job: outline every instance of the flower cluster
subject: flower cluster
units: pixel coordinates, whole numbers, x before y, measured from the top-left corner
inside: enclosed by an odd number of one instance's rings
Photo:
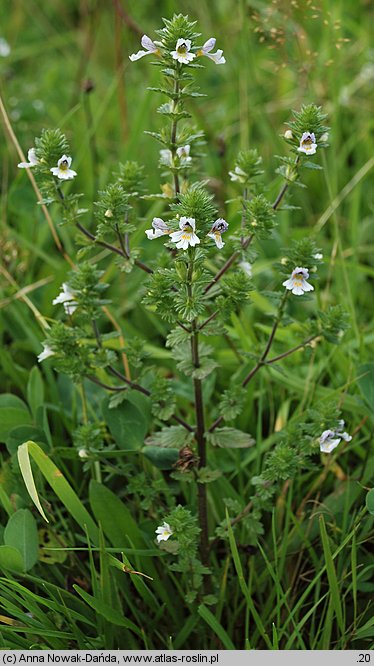
[[[194,247],[200,243],[200,239],[196,233],[196,220],[191,217],[182,216],[179,221],[179,230],[173,232],[162,218],[155,217],[152,221],[152,228],[145,231],[148,239],[153,240],[164,235],[168,235],[171,242],[176,244],[176,248],[186,250],[189,246]],[[222,234],[228,230],[228,224],[223,218],[218,218],[212,225],[211,230],[206,236],[213,239],[218,249],[221,249],[224,245],[222,238]]]
[[[70,168],[72,162],[72,158],[64,154],[58,161],[56,167],[50,168],[50,172],[55,176],[62,180],[66,180],[73,179],[78,173]],[[18,163],[18,168],[31,168],[39,165],[40,162],[36,154],[36,149],[33,147],[28,150],[28,162],[22,162]]]
[[[223,51],[219,49],[214,53],[212,53],[216,43],[216,39],[212,37],[205,42],[202,47],[194,49],[191,39],[181,37],[176,40],[175,49],[169,52],[172,59],[183,65],[189,64],[197,57],[206,56],[218,65],[225,64],[226,61],[223,55]],[[140,41],[144,50],[140,50],[128,57],[133,62],[140,59],[145,56],[149,55],[160,56],[164,48],[163,42],[155,42],[145,34]]]

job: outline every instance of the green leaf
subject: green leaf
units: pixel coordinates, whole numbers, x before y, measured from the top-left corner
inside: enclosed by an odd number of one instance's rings
[[[2,394],[0,397],[0,441],[5,443],[11,430],[17,426],[31,423],[31,417],[26,405],[22,400],[17,397],[10,394]]]
[[[366,507],[370,514],[374,515],[374,488],[367,493],[366,498]]]
[[[149,436],[146,440],[146,446],[151,446],[155,447],[179,449],[190,443],[193,438],[193,433],[188,432],[183,426],[170,426],[163,428],[159,431]]]
[[[213,470],[208,467],[203,467],[198,470],[197,477],[199,483],[210,483],[222,476],[222,472],[221,471],[217,469]]]
[[[217,619],[209,609],[202,603],[198,608],[198,612],[199,614],[209,626],[214,633],[218,637],[225,649],[230,650],[235,650],[236,646],[232,642],[229,636]]]
[[[129,543],[136,547],[144,547],[144,539],[138,527],[125,503],[115,494],[103,485],[94,480],[91,480],[89,490],[89,499],[92,511],[98,523],[100,523],[104,532],[114,547],[120,546],[125,547]]]
[[[128,401],[125,401],[115,408],[110,409],[108,398],[103,401],[102,408],[103,417],[107,423],[110,431],[120,449],[134,450],[142,448],[147,430],[147,420],[145,415],[135,405]]]
[[[229,538],[230,547],[233,559],[239,585],[246,602],[249,611],[252,615],[257,628],[259,632],[262,636],[266,644],[268,649],[272,650],[272,645],[264,626],[261,618],[256,608],[249,589],[247,585],[236,542],[227,508],[226,510],[226,521]]]
[[[338,625],[342,635],[343,636],[345,632],[341,600],[342,596],[339,587],[335,567],[332,556],[324,519],[323,515],[319,515],[319,520],[321,537],[323,548],[327,574],[329,584],[331,599],[337,619]]]
[[[4,535],[4,544],[16,548],[20,553],[22,557],[24,565],[24,569],[27,571],[33,567],[38,560],[38,533],[35,519],[32,514],[28,509],[18,509],[10,518],[5,528]]]
[[[179,453],[179,449],[173,448],[163,448],[155,446],[147,446],[142,449],[144,456],[150,460],[153,465],[159,469],[163,470],[167,470],[172,469],[173,465],[178,459]]]
[[[109,622],[115,625],[124,627],[136,633],[140,637],[144,636],[141,631],[132,621],[125,618],[122,613],[95,597],[89,594],[85,591],[75,584],[73,587],[83,600],[100,615],[104,617]]]
[[[34,366],[31,371],[29,377],[27,388],[27,399],[32,413],[35,418],[38,407],[42,406],[44,401],[44,388],[42,376],[40,371],[38,367]]]
[[[207,433],[207,438],[210,444],[221,448],[246,448],[251,446],[256,442],[249,434],[230,427],[224,427],[222,428],[217,428],[211,433]]]
[[[358,377],[357,382],[363,397],[366,402],[370,408],[373,413],[374,411],[374,363],[366,363],[368,364],[363,364],[358,367],[357,375]]]
[[[25,568],[22,556],[20,552],[15,548],[11,546],[6,545],[2,545],[0,548],[0,568],[7,569],[19,573],[25,573]]]
[[[16,453],[19,446],[27,440],[31,440],[36,442],[40,444],[46,444],[46,435],[42,429],[34,426],[24,425],[12,429],[9,434],[6,442],[7,448],[10,454]]]
[[[19,446],[17,453],[21,473],[30,497],[46,522],[49,522],[41,505],[34,481],[29,455],[29,445],[33,443],[29,441]]]
[[[37,507],[44,519],[48,522],[40,503],[32,473],[29,455],[34,459],[40,470],[56,494],[62,502],[68,511],[82,529],[86,531],[93,544],[98,542],[98,531],[97,526],[77,495],[65,478],[62,473],[37,444],[29,440],[18,448],[18,459],[22,475],[26,486],[31,498]]]

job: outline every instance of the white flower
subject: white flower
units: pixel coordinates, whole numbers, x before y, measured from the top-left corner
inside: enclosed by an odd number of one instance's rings
[[[51,356],[53,356],[55,352],[45,343],[41,343],[43,344],[43,351],[37,356],[38,362],[42,362],[43,361]]]
[[[174,59],[183,64],[187,64],[193,60],[196,56],[195,54],[190,52],[191,46],[191,40],[187,39],[179,38],[176,43],[175,51],[171,51],[171,54]]]
[[[72,158],[68,156],[64,155],[57,161],[57,166],[50,169],[53,175],[59,178],[64,180],[73,179],[77,174],[75,171],[70,169],[71,161],[72,163]]]
[[[289,129],[287,130],[286,130],[284,134],[284,138],[290,140],[293,138],[293,134],[291,130]]]
[[[287,289],[292,291],[293,294],[298,295],[302,295],[306,292],[314,290],[313,286],[306,281],[309,277],[309,271],[305,268],[300,267],[296,267],[292,272],[291,277],[287,280],[282,283]]]
[[[63,304],[64,308],[66,314],[71,315],[77,309],[78,305],[74,299],[75,295],[75,292],[69,288],[69,286],[65,283],[62,284],[62,290],[58,296],[52,302],[54,305],[59,304]]]
[[[149,37],[144,34],[141,40],[141,44],[145,50],[140,50],[135,54],[130,55],[129,58],[132,62],[138,60],[143,57],[148,55],[155,54],[159,54],[159,49]]]
[[[297,150],[304,153],[308,155],[312,155],[316,153],[317,145],[315,138],[315,134],[308,131],[303,133],[301,138],[299,147]]]
[[[179,147],[176,152],[177,155],[180,160],[181,164],[186,164],[191,162],[192,161],[192,157],[190,155],[190,146],[188,143],[187,145]]]
[[[317,260],[322,260],[323,258],[323,254],[321,253],[317,253],[313,255],[313,258]]]
[[[173,533],[172,529],[168,523],[164,522],[160,527],[159,525],[155,531],[157,535],[157,540],[159,544],[162,541],[167,541],[169,538]]]
[[[337,428],[334,430],[329,429],[324,431],[319,439],[320,447],[320,451],[326,453],[331,453],[338,445],[342,439],[347,442],[351,441],[352,437],[346,432],[343,432],[344,424],[345,424],[344,420],[339,420]]]
[[[180,165],[186,165],[192,161],[192,157],[190,157],[190,145],[186,145],[178,148],[177,147],[176,154],[179,160]],[[158,152],[160,152],[160,159],[162,163],[167,166],[173,166],[172,152],[168,149],[162,149]]]
[[[170,234],[170,238],[171,242],[176,243],[176,248],[186,250],[190,244],[191,248],[200,243],[200,239],[198,237],[195,233],[196,222],[194,218],[182,217],[181,216],[179,224],[180,230]]]
[[[215,242],[218,249],[220,249],[224,246],[224,242],[222,240],[221,234],[227,231],[229,225],[224,219],[220,218],[213,223],[211,230],[207,235],[208,237],[212,238]]]
[[[37,165],[39,162],[36,156],[35,150],[36,149],[32,147],[32,148],[28,150],[28,162],[22,162],[18,164],[18,168],[30,168]]]
[[[170,233],[170,230],[165,222],[161,218],[155,217],[152,221],[152,228],[145,231],[148,239],[151,240]]]
[[[236,166],[234,170],[229,172],[230,177],[231,181],[237,181],[241,183],[245,182],[247,178],[247,173],[238,166]]]
[[[167,166],[171,166],[173,165],[172,158],[172,154],[170,150],[168,149],[162,149],[159,151],[160,155],[160,159],[162,163],[163,164]]]
[[[213,53],[209,53],[214,49],[216,42],[216,38],[209,38],[204,44],[202,48],[198,52],[197,56],[206,56],[216,63],[217,65],[224,64],[226,61],[223,55],[223,51],[220,49]]]
[[[78,454],[78,455],[81,459],[85,459],[89,458],[89,455],[85,448],[81,448],[83,449],[79,449]]]
[[[248,277],[252,277],[252,267],[250,263],[245,261],[243,261],[239,263],[239,266]]]
[[[0,37],[0,57],[6,57],[10,55],[11,49],[7,41],[2,37]]]

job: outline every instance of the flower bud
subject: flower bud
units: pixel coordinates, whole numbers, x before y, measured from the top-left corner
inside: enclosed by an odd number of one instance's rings
[[[112,210],[109,209],[108,208],[104,214],[104,216],[108,218],[112,218],[113,217],[113,213]]]
[[[325,133],[320,137],[320,141],[321,143],[325,143],[327,142],[329,138],[329,134],[327,132]]]
[[[285,139],[290,140],[293,138],[293,134],[291,130],[289,129],[285,131],[284,136]]]

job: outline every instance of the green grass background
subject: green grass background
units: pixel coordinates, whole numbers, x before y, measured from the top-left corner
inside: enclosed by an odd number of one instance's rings
[[[222,215],[229,220],[234,211],[226,201],[235,193],[227,175],[240,148],[257,147],[264,159],[270,198],[280,189],[274,154],[284,154],[283,134],[292,109],[311,102],[321,104],[329,117],[331,147],[320,158],[325,171],[308,171],[304,178],[308,189],[296,189],[291,200],[301,210],[281,213],[273,240],[261,243],[254,274],[260,289],[274,287],[272,267],[291,238],[315,235],[327,261],[320,272],[319,307],[341,302],[350,314],[351,326],[340,347],[321,350],[309,357],[287,359],[283,375],[274,369],[254,381],[239,427],[255,434],[258,445],[243,456],[226,457],[227,475],[209,489],[212,523],[225,517],[221,496],[241,499],[249,493],[251,475],[258,473],[273,432],[286,425],[292,413],[301,413],[316,399],[335,398],[355,439],[328,469],[315,469],[283,489],[256,550],[248,554],[239,529],[229,549],[213,553],[213,566],[219,582],[219,604],[213,611],[204,606],[187,608],[176,576],[166,575],[162,557],[154,549],[152,529],[163,511],[144,512],[133,497],[128,504],[120,470],[109,477],[108,496],[95,489],[88,504],[88,479],[82,475],[80,461],[61,458],[57,449],[70,445],[69,434],[79,420],[79,402],[68,383],[43,366],[50,436],[50,454],[107,536],[94,544],[102,555],[72,550],[64,563],[39,561],[30,573],[20,577],[5,569],[0,582],[2,647],[111,648],[210,648],[339,649],[372,647],[374,630],[370,601],[373,593],[372,516],[363,513],[366,491],[372,483],[373,382],[368,380],[361,391],[356,382],[360,366],[372,359],[374,334],[373,323],[374,228],[372,195],[373,143],[373,110],[370,95],[374,77],[374,55],[369,33],[374,14],[370,2],[259,2],[219,0],[140,2],[7,0],[0,5],[0,34],[11,46],[10,56],[0,59],[1,92],[17,139],[25,152],[43,127],[60,127],[69,137],[78,177],[71,187],[85,192],[90,210],[97,186],[104,187],[121,161],[135,159],[145,164],[149,191],[159,193],[158,146],[142,131],[158,129],[161,119],[155,112],[161,100],[146,88],[157,83],[158,72],[147,59],[131,64],[127,55],[138,50],[141,34],[153,36],[162,19],[180,11],[197,20],[204,39],[215,36],[228,61],[224,68],[209,62],[199,75],[199,84],[208,97],[188,105],[197,126],[204,130],[209,145],[202,169],[209,175]],[[20,288],[32,285],[28,296],[44,317],[56,316],[51,304],[68,269],[56,248],[25,173],[17,170],[17,154],[4,132],[0,144],[1,175],[0,374],[1,390],[27,400],[27,385],[43,335],[30,308],[16,296]],[[145,335],[148,349],[162,365],[171,362],[163,352],[157,352],[167,327],[137,301],[144,279],[137,271],[128,276],[107,263],[106,280],[110,282],[115,314],[126,336]],[[2,445],[2,524],[17,508],[29,505],[13,459]],[[261,295],[232,322],[232,334],[241,346],[250,352],[270,304]],[[78,531],[68,506],[46,487],[45,495],[53,507],[53,531],[72,547],[86,546],[84,534]],[[141,572],[153,569],[154,583],[132,582],[109,565],[103,550],[122,545],[134,550],[131,564]],[[135,236],[144,246],[143,257],[152,262],[158,249],[142,240],[152,216],[162,211],[162,205],[141,203],[139,228]],[[224,386],[237,364],[231,349],[217,343],[218,388]],[[74,256],[76,245],[72,231],[62,227],[59,231],[68,252]],[[121,521],[128,525],[128,509],[135,520],[130,542],[124,543]],[[143,460],[138,465],[154,483],[163,477]],[[87,99],[82,92],[82,84],[89,78],[95,86]],[[279,336],[279,354],[291,342]],[[307,319],[310,306],[300,308],[300,319]],[[189,489],[182,489],[186,503],[191,501]],[[92,411],[99,394],[91,392]],[[111,510],[117,521],[107,523]]]

